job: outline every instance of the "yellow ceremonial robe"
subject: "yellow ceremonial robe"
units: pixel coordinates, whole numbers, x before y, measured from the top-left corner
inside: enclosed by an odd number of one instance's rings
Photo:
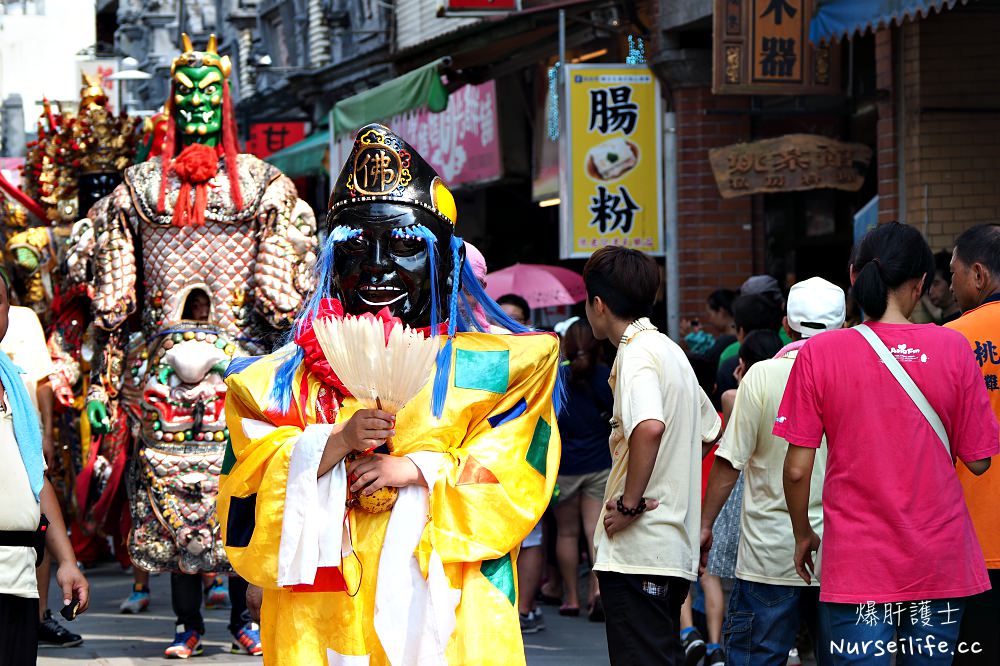
[[[552,397],[558,369],[558,338],[547,334],[501,335],[470,333],[455,336],[449,391],[441,420],[432,417],[431,382],[398,414],[393,455],[432,451],[441,454],[439,476],[427,493],[427,516],[413,556],[426,580],[430,561],[439,561],[455,599],[454,623],[443,661],[452,666],[509,666],[525,663],[516,602],[516,557],[520,544],[540,518],[552,496],[560,458],[560,443]],[[278,564],[290,458],[305,427],[316,422],[316,401],[321,383],[301,366],[295,376],[296,394],[288,414],[277,414],[269,401],[272,378],[283,357],[273,353],[229,376],[226,415],[232,443],[220,485],[218,507],[227,553],[235,570],[253,584],[264,588],[261,629],[267,665],[391,664],[373,622],[380,557],[391,512],[368,514],[356,509],[347,513],[353,556],[345,556],[341,567],[350,592],[300,592],[278,585]],[[349,397],[340,408],[337,423],[347,419],[360,405]],[[256,426],[263,422],[272,426],[262,437]],[[320,530],[338,530],[338,524],[320,526]]]

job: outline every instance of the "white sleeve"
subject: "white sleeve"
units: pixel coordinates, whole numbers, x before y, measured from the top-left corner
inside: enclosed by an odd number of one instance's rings
[[[317,567],[335,567],[341,565],[344,519],[346,511],[347,483],[346,463],[342,461],[321,477],[317,477],[319,464],[333,425],[327,424],[308,425],[296,442],[290,457],[278,560],[277,585],[314,584]],[[253,420],[244,420],[244,428],[255,427]]]

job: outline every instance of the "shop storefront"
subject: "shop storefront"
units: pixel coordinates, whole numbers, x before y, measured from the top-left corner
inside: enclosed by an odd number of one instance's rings
[[[899,219],[922,230],[934,250],[950,250],[955,237],[971,225],[1000,222],[1000,131],[1000,63],[995,56],[997,27],[1000,23],[1000,0],[911,0],[856,3],[843,0],[822,0],[810,28],[814,42],[838,39],[852,47],[864,40],[874,40],[876,50],[869,61],[876,71],[878,94],[879,220]]]
[[[670,89],[671,110],[676,114],[679,316],[700,316],[707,295],[716,288],[736,289],[752,274],[770,273],[784,286],[817,275],[847,287],[847,267],[859,217],[879,193],[881,154],[879,150],[879,93],[876,80],[874,37],[866,36],[849,43],[809,42],[810,20],[818,9],[813,0],[742,0],[738,2],[716,0],[712,16],[680,26],[667,34],[654,63]],[[711,64],[700,70],[693,46],[710,48]],[[664,50],[664,43],[684,47]]]

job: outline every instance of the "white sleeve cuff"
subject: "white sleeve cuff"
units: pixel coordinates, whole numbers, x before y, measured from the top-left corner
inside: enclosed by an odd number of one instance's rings
[[[343,460],[321,478],[317,478],[319,464],[326,446],[327,439],[334,426],[329,424],[308,425],[296,442],[289,461],[278,563],[277,585],[314,584],[317,567],[339,566],[341,562],[341,550],[347,490],[347,473]]]
[[[441,475],[441,468],[443,459],[447,454],[439,452],[425,451],[419,451],[405,455],[418,467],[429,491],[432,490],[435,484]]]

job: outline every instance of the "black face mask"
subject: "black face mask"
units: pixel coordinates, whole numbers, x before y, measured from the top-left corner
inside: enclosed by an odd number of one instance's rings
[[[341,301],[347,314],[376,313],[387,306],[391,314],[410,326],[421,327],[431,325],[431,255],[424,240],[419,238],[395,238],[392,231],[422,224],[437,237],[437,269],[439,302],[439,321],[444,321],[451,281],[451,227],[428,212],[408,206],[388,203],[348,206],[338,212],[331,221],[331,227],[344,226],[362,231],[361,235],[337,244],[334,255],[336,273],[330,291]]]

